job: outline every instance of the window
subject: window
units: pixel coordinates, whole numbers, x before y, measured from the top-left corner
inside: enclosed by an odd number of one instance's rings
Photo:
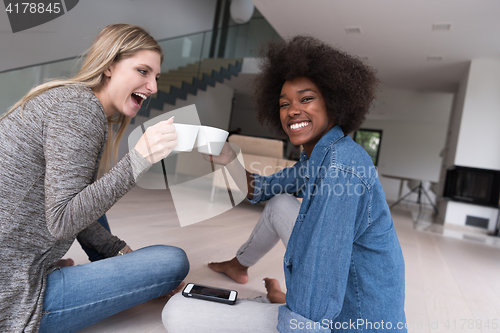
[[[379,154],[382,135],[382,130],[360,129],[354,133],[354,141],[361,145],[371,157],[374,165],[377,167]]]

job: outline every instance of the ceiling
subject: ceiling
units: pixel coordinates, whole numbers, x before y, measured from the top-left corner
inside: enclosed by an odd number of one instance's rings
[[[467,69],[471,59],[482,58],[500,58],[500,1],[495,0],[308,0],[251,0],[262,14],[283,38],[299,34],[308,34],[319,38],[351,54],[367,58],[366,62],[377,69],[379,78],[388,86],[393,88],[426,91],[455,92],[462,77]],[[433,30],[433,24],[450,24],[450,30]],[[346,28],[360,28],[361,33],[347,33]]]
[[[300,34],[313,35],[349,53],[369,58],[365,61],[376,68],[382,81],[391,88],[442,92],[455,92],[462,77],[465,73],[472,58],[500,58],[500,0],[252,0],[258,9],[282,37]],[[12,34],[5,11],[0,14],[0,71],[8,69],[82,54],[98,31],[106,24],[123,21],[144,26],[149,29],[157,39],[210,29],[212,25],[216,0],[188,0],[184,1],[148,0],[106,0],[106,5],[100,0],[87,0],[79,2],[75,8],[62,17],[24,32]],[[432,31],[432,25],[436,23],[448,23],[452,25],[450,31]],[[359,27],[362,33],[345,33],[347,27]],[[441,56],[443,60],[428,60],[428,56]]]

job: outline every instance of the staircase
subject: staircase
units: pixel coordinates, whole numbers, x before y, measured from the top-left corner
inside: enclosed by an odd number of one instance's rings
[[[237,76],[242,68],[242,59],[210,58],[173,70],[171,70],[166,73],[162,73],[157,83],[158,87],[158,92],[152,96],[150,100],[145,102],[137,115],[149,118],[151,109],[163,110],[164,102],[175,106],[176,98],[185,99],[188,93],[196,96],[198,89],[206,90],[207,85],[215,86],[216,82],[223,83],[224,79],[231,79],[232,75]]]

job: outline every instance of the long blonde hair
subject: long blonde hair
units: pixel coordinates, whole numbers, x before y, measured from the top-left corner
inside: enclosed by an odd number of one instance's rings
[[[157,51],[161,57],[161,63],[163,60],[163,53],[161,48],[157,42],[141,27],[127,24],[112,24],[104,28],[98,35],[89,49],[85,54],[85,59],[78,73],[73,77],[69,79],[58,79],[47,82],[37,86],[32,89],[20,100],[14,105],[10,109],[0,120],[19,107],[22,111],[26,102],[48,90],[57,87],[77,84],[90,87],[95,93],[103,88],[106,81],[104,79],[104,71],[109,68],[112,64],[132,56],[137,52],[143,50],[150,50]],[[121,114],[108,117],[108,134],[104,152],[101,161],[99,168],[99,176],[107,172],[116,161],[117,157],[119,144],[131,119]]]

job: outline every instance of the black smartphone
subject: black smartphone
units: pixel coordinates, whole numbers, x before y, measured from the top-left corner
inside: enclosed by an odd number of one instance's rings
[[[214,287],[206,286],[190,283],[188,283],[184,289],[182,293],[183,296],[218,302],[233,305],[235,304],[237,297],[237,291],[218,288]]]

